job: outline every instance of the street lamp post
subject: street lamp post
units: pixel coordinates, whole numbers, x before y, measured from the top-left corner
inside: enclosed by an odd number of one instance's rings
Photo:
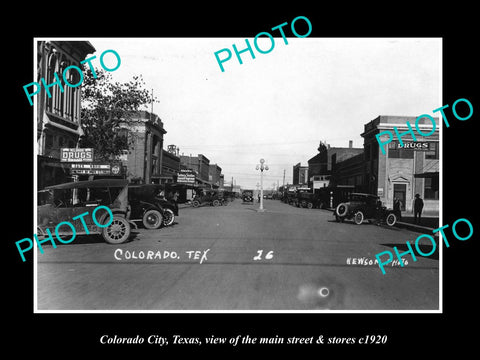
[[[265,170],[269,170],[268,165],[264,165],[265,161],[263,158],[261,159],[260,160],[260,164],[257,164],[256,169],[261,171],[260,184],[260,206],[258,210],[258,211],[262,212],[264,211],[263,204],[263,171]]]

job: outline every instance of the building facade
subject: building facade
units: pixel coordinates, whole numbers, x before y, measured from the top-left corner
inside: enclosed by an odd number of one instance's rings
[[[297,163],[297,164],[293,166],[293,185],[308,185],[308,166],[301,166],[301,163]]]
[[[353,141],[349,141],[349,147],[331,147],[327,144],[321,142],[318,148],[319,153],[310,159],[308,161],[308,175],[309,177],[308,186],[314,189],[325,187],[330,185],[330,179],[332,175],[332,165],[363,153],[363,148],[353,148]]]
[[[223,183],[222,168],[216,164],[210,164],[209,167],[209,182],[215,187],[223,187]]]
[[[200,184],[212,185],[209,181],[210,166],[210,162],[208,158],[202,154],[198,154],[197,156],[190,156],[180,155],[180,162],[186,169],[190,169],[195,171],[197,175],[195,180]]]
[[[95,48],[87,41],[37,41],[37,82],[41,84],[42,77],[48,85],[56,82],[55,72],[63,85],[63,92],[58,85],[49,86],[48,91],[42,86],[35,99],[37,103],[37,147],[38,151],[37,162],[38,190],[51,185],[71,180],[69,167],[60,162],[60,148],[76,148],[79,138],[82,134],[80,114],[81,110],[81,85],[77,87],[66,86],[63,80],[63,70],[72,65],[82,68],[81,62],[90,54],[95,53]],[[80,79],[77,71],[67,71],[66,76],[69,84],[77,84]]]
[[[385,116],[381,115],[364,125],[364,131],[361,135],[364,139],[364,155],[365,187],[367,192],[378,195],[380,199],[386,206],[393,207],[393,198],[399,198],[402,203],[402,210],[412,212],[415,194],[419,194],[424,201],[423,213],[438,216],[439,206],[439,131],[438,118],[435,118],[436,128],[432,135],[425,137],[416,132],[414,127],[416,142],[408,132],[407,121],[411,124],[415,125],[416,117],[398,116]],[[381,150],[375,135],[387,130],[394,134],[393,139],[385,148],[385,156]],[[433,125],[430,120],[423,118],[417,122],[423,134],[433,131]],[[398,131],[402,136],[403,147],[395,135],[393,127],[397,127]],[[388,135],[381,135],[381,141],[387,142]]]
[[[162,121],[157,115],[146,111],[139,111],[132,115],[128,122],[123,126],[128,133],[130,146],[123,165],[126,167],[126,176],[131,182],[138,183],[161,183],[163,159],[164,154],[163,149],[164,134],[166,134]]]
[[[365,173],[365,167],[364,154],[362,151],[361,153],[339,162],[338,163],[335,156],[332,160],[332,173],[330,181],[331,186],[343,185],[347,185],[354,186],[355,192],[369,192],[366,186]]]
[[[180,158],[176,154],[169,151],[163,149],[163,156],[161,176],[160,183],[164,184],[167,183],[171,183],[176,182],[176,178],[180,169]]]

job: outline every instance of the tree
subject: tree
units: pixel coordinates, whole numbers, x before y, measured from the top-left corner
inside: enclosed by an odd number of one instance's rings
[[[128,129],[132,123],[134,115],[143,107],[155,100],[146,88],[142,76],[134,76],[132,80],[126,83],[113,82],[111,74],[101,69],[95,69],[97,77],[93,77],[92,71],[89,69],[84,71],[84,81],[82,87],[81,126],[83,133],[79,142],[79,147],[90,147],[95,149],[96,158],[102,160],[113,160],[129,147],[132,137],[124,129]]]

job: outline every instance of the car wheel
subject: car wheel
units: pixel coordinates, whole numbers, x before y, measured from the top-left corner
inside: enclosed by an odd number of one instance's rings
[[[386,222],[388,226],[394,226],[397,220],[397,218],[395,214],[391,213],[386,217]]]
[[[195,207],[199,207],[200,204],[198,200],[194,200],[192,203],[192,206]]]
[[[130,230],[131,230],[129,222],[123,217],[114,215],[111,224],[107,227],[103,228],[102,235],[106,242],[112,244],[120,244],[124,242],[129,238],[130,234]]]
[[[364,215],[362,211],[358,211],[357,213],[356,211],[354,218],[354,222],[358,225],[362,224],[364,219]]]
[[[175,219],[175,215],[173,211],[172,210],[167,208],[168,209],[164,209],[163,220],[163,224],[164,226],[168,226],[172,225]]]
[[[142,219],[143,224],[146,229],[157,229],[162,225],[163,221],[163,217],[159,210],[151,209],[147,211],[146,211]]]
[[[313,203],[309,202],[308,201],[307,206],[308,209],[312,209],[313,207]]]
[[[336,214],[340,217],[343,217],[347,215],[348,211],[348,207],[347,204],[343,203],[341,203],[337,206],[336,210]]]
[[[215,199],[217,200],[213,200],[212,205],[215,206],[219,206],[220,204],[219,200]]]

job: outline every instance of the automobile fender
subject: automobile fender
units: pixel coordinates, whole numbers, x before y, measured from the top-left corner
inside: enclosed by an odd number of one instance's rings
[[[125,218],[127,218],[127,211],[125,211],[118,209],[111,209],[113,216],[118,215],[116,216],[121,216]],[[98,223],[103,225],[103,224],[107,223],[106,218],[111,216],[109,214],[106,210],[101,216],[99,219],[96,219]]]
[[[169,209],[175,212],[175,207],[174,205],[167,202],[164,202],[160,203],[160,202],[155,204],[163,213],[164,209]]]

